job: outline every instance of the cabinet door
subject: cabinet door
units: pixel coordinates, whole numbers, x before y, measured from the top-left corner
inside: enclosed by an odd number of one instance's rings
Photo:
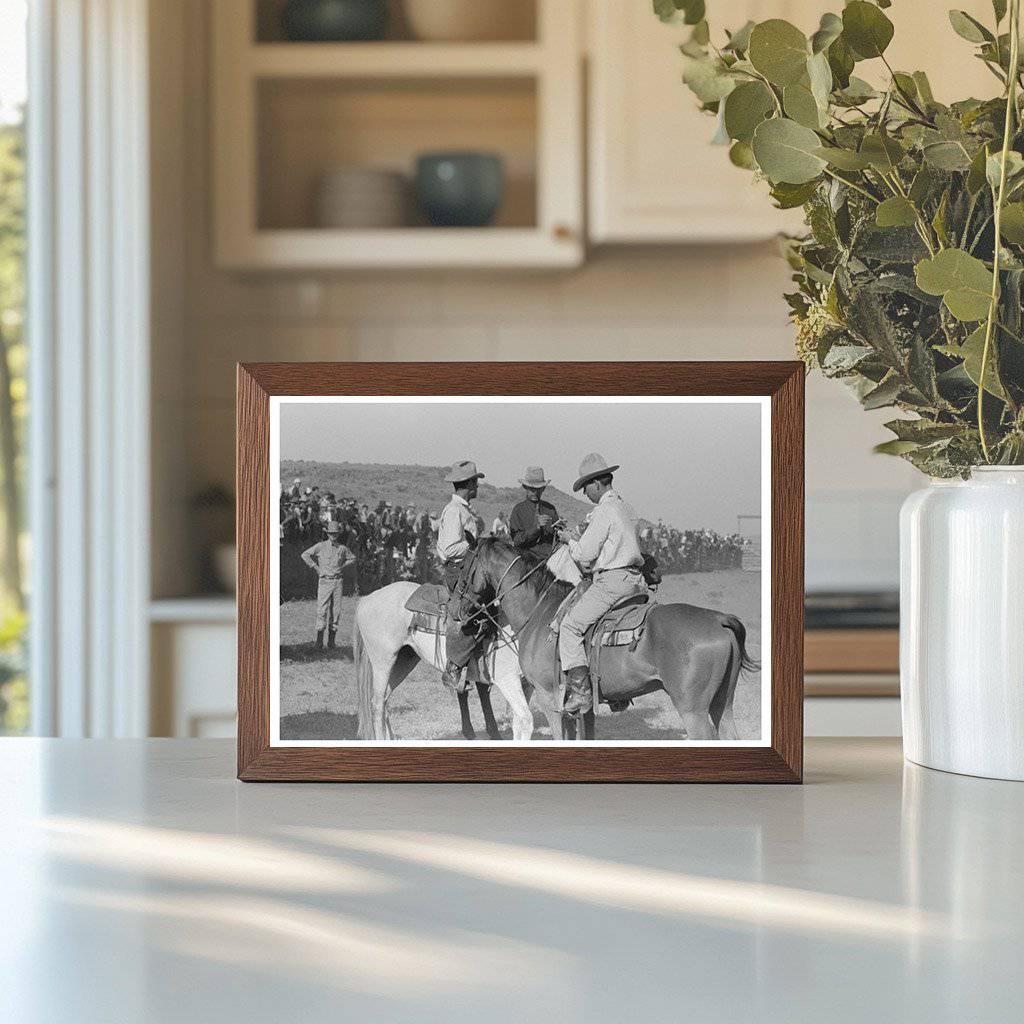
[[[765,183],[754,183],[750,173],[730,164],[726,147],[709,145],[716,129],[715,119],[699,111],[695,99],[682,82],[679,44],[687,38],[689,27],[662,24],[654,14],[650,0],[591,0],[589,15],[589,166],[590,236],[594,242],[696,242],[759,239],[800,226],[799,211],[783,213],[771,206]],[[714,33],[740,27],[747,19],[788,18],[808,32],[816,28],[822,3],[806,0],[737,0],[711,8]]]
[[[589,195],[590,237],[593,242],[690,242],[746,240],[768,237],[782,230],[798,230],[802,222],[799,211],[780,212],[771,206],[765,185],[752,183],[751,174],[730,165],[725,148],[709,145],[716,127],[713,119],[699,111],[690,91],[682,84],[678,44],[688,36],[689,28],[662,24],[653,13],[650,0],[589,0]],[[973,95],[982,98],[998,94],[998,83],[973,55],[973,46],[955,35],[943,7],[905,0],[886,10],[897,30],[887,56],[896,69],[927,70],[937,99],[947,102]],[[773,17],[789,19],[809,35],[825,10],[842,11],[842,0],[735,0],[710,6],[714,32]],[[992,10],[989,0],[965,0],[957,5],[991,26]],[[880,61],[859,64],[858,74],[878,84],[888,76]]]

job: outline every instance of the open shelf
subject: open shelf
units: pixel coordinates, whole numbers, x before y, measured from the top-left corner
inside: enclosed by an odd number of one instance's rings
[[[253,75],[258,78],[293,77],[441,77],[531,75],[540,70],[544,52],[534,43],[379,43],[278,43],[250,47],[245,60]]]
[[[402,173],[409,194],[404,229],[430,230],[412,195],[416,157],[430,151],[473,150],[498,153],[504,166],[506,188],[492,228],[535,228],[537,221],[537,125],[535,83],[532,79],[440,80],[399,79],[350,79],[276,79],[259,82],[256,108],[259,144],[257,229],[262,230],[326,230],[316,220],[314,199],[322,177],[336,168],[359,166]],[[359,245],[374,244],[373,232],[360,232]],[[489,227],[468,229],[469,233],[493,230]]]
[[[577,0],[538,0],[532,5],[531,38],[499,42],[449,43],[417,42],[395,21],[397,37],[378,42],[312,43],[281,41],[278,0],[219,0],[213,8],[214,241],[218,266],[235,269],[378,267],[566,267],[583,261],[581,57],[577,27]],[[502,160],[505,184],[501,203],[492,222],[483,228],[432,228],[413,200],[405,216],[371,217],[365,204],[348,223],[397,223],[401,228],[339,228],[317,216],[315,199],[325,176],[342,169],[359,168],[402,173],[412,200],[416,159],[425,152],[495,152]]]
[[[505,21],[500,25],[501,37],[509,41],[534,42],[538,36],[537,0],[505,0]],[[254,16],[249,23],[252,27],[250,38],[259,45],[268,45],[286,41],[282,25],[282,16],[285,0],[246,0],[252,4],[251,12]],[[415,37],[414,26],[406,11],[406,0],[388,0],[388,18],[385,41],[421,42]],[[467,46],[488,45],[485,43],[466,43]],[[301,46],[313,46],[315,43],[297,43]],[[356,46],[373,45],[368,43],[355,43]]]

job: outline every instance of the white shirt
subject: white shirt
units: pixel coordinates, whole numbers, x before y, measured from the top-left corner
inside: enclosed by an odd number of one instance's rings
[[[464,557],[471,546],[465,535],[469,533],[474,538],[479,538],[478,520],[469,503],[456,493],[442,511],[438,529],[437,552],[443,562]]]
[[[575,561],[585,567],[592,567],[594,571],[642,566],[643,560],[637,537],[637,516],[633,509],[613,490],[607,490],[590,515],[588,526],[578,541],[570,539],[568,543],[570,553]]]

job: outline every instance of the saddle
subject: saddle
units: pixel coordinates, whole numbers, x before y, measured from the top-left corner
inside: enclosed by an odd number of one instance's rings
[[[435,661],[441,661],[439,656],[441,638],[446,634],[448,625],[448,611],[450,596],[447,587],[442,584],[422,584],[410,595],[404,606],[413,616],[410,626],[412,630],[429,634],[434,637],[435,649]],[[481,656],[477,655],[472,658],[467,666],[467,680],[472,683],[491,683]]]
[[[443,632],[447,618],[449,597],[449,592],[443,584],[426,583],[421,585],[409,597],[404,607],[414,613],[412,628],[433,633],[440,626]]]
[[[649,591],[638,589],[635,593],[627,596],[615,604],[595,623],[588,630],[584,638],[586,647],[591,650],[596,646],[609,647],[635,645],[642,634],[648,613],[653,606],[652,595]],[[587,588],[588,583],[573,590],[560,605],[550,625],[549,641],[557,640],[559,628],[566,614],[575,605]]]
[[[657,605],[649,591],[639,589],[634,593],[620,600],[588,629],[584,637],[584,646],[588,653],[589,669],[595,700],[607,702],[613,711],[624,711],[629,705],[631,700],[606,700],[601,693],[601,651],[610,647],[626,647],[631,651],[635,649],[643,634],[649,612]],[[566,613],[578,600],[589,584],[575,588],[561,604],[551,624],[551,632],[548,638],[554,645],[555,670],[560,674],[558,648],[558,629]]]

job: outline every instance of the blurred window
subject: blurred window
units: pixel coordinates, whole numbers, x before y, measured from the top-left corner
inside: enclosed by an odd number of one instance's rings
[[[29,682],[25,654],[27,642],[26,561],[29,556],[27,527],[24,514],[25,472],[24,442],[27,425],[27,354],[25,340],[25,255],[26,251],[25,184],[25,121],[27,100],[26,69],[27,40],[26,27],[27,5],[25,0],[0,0],[0,734],[22,734],[29,729]]]

